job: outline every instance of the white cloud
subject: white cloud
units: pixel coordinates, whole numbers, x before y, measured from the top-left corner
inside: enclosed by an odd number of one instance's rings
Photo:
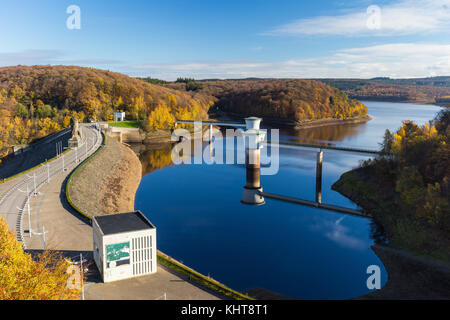
[[[84,65],[88,66],[95,65],[108,65],[121,63],[117,60],[98,58],[100,59],[67,59],[67,53],[59,50],[24,50],[26,51],[14,52],[0,52],[0,66],[27,65],[46,65],[48,64],[53,65],[57,64],[68,65]]]
[[[194,77],[198,79],[203,78],[231,78],[235,77],[242,78],[265,74],[267,72],[269,73],[274,64],[266,62],[240,61],[224,61],[220,62],[195,63],[175,64],[145,64],[132,66],[131,70],[133,74],[138,74],[145,75],[149,73],[153,76],[158,76],[165,79],[173,80],[180,76],[183,77]]]
[[[361,36],[373,35],[382,36],[393,36],[444,31],[448,32],[450,25],[450,0],[404,0],[387,5],[378,7],[381,9],[379,23],[380,21],[379,29],[368,28],[368,19],[374,16],[372,12],[367,13],[367,7],[357,9],[345,14],[334,16],[321,16],[302,19],[275,28],[263,34],[266,35],[328,35]]]
[[[343,225],[342,222],[346,216],[344,216],[334,221],[322,221],[312,226],[312,230],[318,231],[322,233],[327,238],[331,241],[343,247],[359,250],[363,250],[370,247],[370,243],[364,239],[352,234],[351,229]]]
[[[419,77],[450,75],[450,44],[424,43],[395,43],[355,48],[342,49],[327,56],[279,61],[220,61],[216,62],[206,61],[172,64],[143,64],[131,66],[127,66],[119,61],[100,59],[89,59],[71,60],[67,58],[65,53],[55,50],[31,50],[14,53],[0,53],[0,65],[9,65],[60,64],[69,65],[73,64],[112,69],[135,76],[150,76],[168,80],[174,80],[178,77],[193,77],[197,79],[216,78],[246,78],[250,77],[271,78],[370,78],[380,76],[386,76],[394,78]]]
[[[148,75],[174,81],[178,76],[194,77],[198,79],[213,78],[242,78],[251,77],[274,78],[368,78],[380,76],[386,76],[394,78],[417,77],[422,77],[444,75],[450,75],[450,44],[402,43],[396,43],[357,48],[352,48],[340,50],[329,56],[304,59],[296,59],[274,62],[262,62],[240,61],[176,64],[167,65],[161,64],[137,65],[130,68],[126,72],[137,75]]]
[[[15,52],[0,52],[0,66],[19,65],[17,64],[28,65],[47,64],[54,60],[62,57],[63,53],[58,50],[25,50],[27,51]]]

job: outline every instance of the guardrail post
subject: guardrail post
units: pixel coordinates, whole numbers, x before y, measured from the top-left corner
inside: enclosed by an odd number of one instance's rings
[[[209,143],[212,144],[213,136],[213,127],[211,124],[209,127]]]

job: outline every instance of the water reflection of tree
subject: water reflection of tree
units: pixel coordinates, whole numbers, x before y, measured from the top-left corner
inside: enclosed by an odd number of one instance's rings
[[[371,221],[370,226],[370,235],[371,239],[373,239],[376,244],[386,244],[388,243],[388,239],[385,231],[383,227],[378,223],[374,221]]]
[[[142,176],[146,175],[156,170],[172,165],[171,152],[174,144],[170,144],[152,145],[142,145],[139,152],[139,156],[142,166]]]
[[[337,142],[342,141],[346,138],[356,136],[359,134],[364,126],[364,124],[346,124],[344,125],[334,125],[318,127],[298,130],[289,130],[287,133],[292,136],[298,137],[300,139],[293,139],[292,141],[305,143],[309,140],[319,140],[324,142],[335,141]]]

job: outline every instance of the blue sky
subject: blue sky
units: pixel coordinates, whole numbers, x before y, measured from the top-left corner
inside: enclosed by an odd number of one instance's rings
[[[57,64],[89,66],[125,73],[134,76],[150,76],[170,80],[183,76],[202,78],[278,77],[291,78],[344,77],[367,78],[378,76],[389,76],[393,78],[450,75],[450,0],[335,1],[331,0],[302,1],[298,0],[239,0],[218,1],[189,0],[143,1],[27,0],[19,1],[1,0],[0,12],[0,66],[12,65]],[[67,29],[66,20],[72,15],[65,12],[71,4],[80,7],[80,29]]]

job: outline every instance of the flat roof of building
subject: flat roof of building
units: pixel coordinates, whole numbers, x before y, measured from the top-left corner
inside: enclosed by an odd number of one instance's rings
[[[148,229],[155,229],[154,225],[143,215],[141,211],[134,212],[115,214],[108,215],[96,216],[94,218],[104,235],[114,234],[127,232],[140,231]]]

